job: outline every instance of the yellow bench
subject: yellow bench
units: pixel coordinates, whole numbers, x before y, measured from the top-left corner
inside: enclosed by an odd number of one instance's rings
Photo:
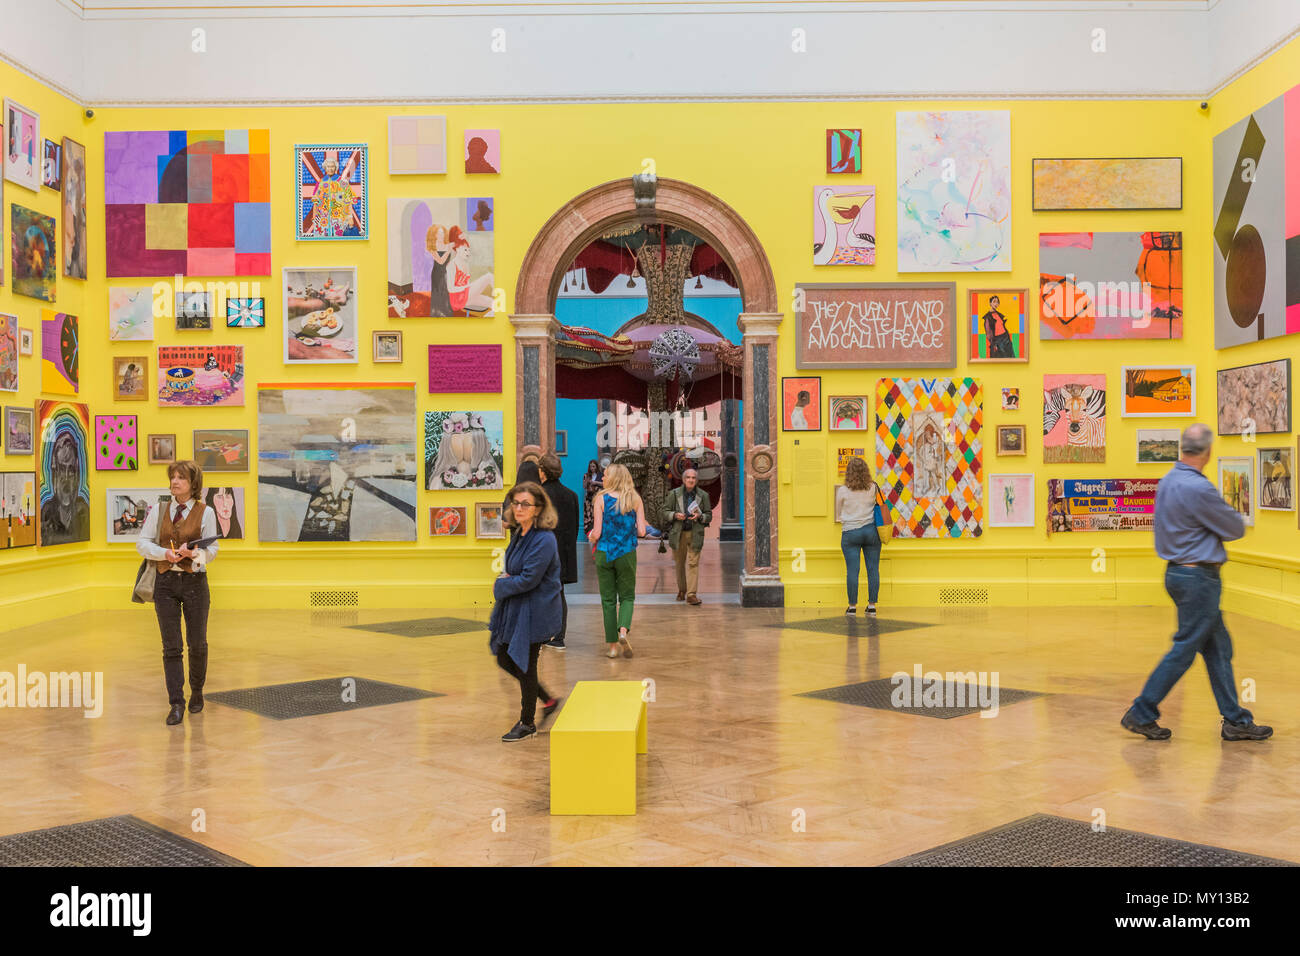
[[[576,684],[550,732],[550,762],[551,814],[556,815],[627,815],[636,813],[636,755],[647,753],[646,705],[642,698],[643,685],[636,681],[581,681]]]

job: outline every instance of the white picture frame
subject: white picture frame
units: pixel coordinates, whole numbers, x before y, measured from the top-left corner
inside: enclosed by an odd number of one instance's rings
[[[1272,446],[1257,448],[1257,473],[1259,489],[1258,500],[1259,510],[1265,511],[1296,512],[1296,486],[1295,457],[1293,449],[1288,446]],[[1280,458],[1287,473],[1276,480],[1285,483],[1285,497],[1288,503],[1286,506],[1270,505],[1263,504],[1267,500],[1277,500],[1281,491],[1275,492],[1271,486],[1266,494],[1266,485],[1270,483],[1271,474],[1266,476],[1266,471],[1273,472]],[[1266,460],[1266,454],[1271,457]]]
[[[128,543],[133,544],[138,541],[140,532],[149,510],[157,506],[159,498],[170,498],[169,488],[110,488],[105,491],[106,539],[108,543]],[[134,518],[138,523],[132,531],[124,531],[117,523],[123,517],[124,505],[128,500],[138,506]],[[142,502],[144,507],[143,512],[138,509]]]
[[[1177,428],[1138,428],[1135,447],[1136,463],[1140,465],[1147,464],[1157,464],[1172,465],[1178,461],[1179,455],[1178,450],[1181,437],[1181,430]],[[1149,455],[1144,458],[1142,446],[1144,441],[1149,443],[1173,441],[1175,447],[1172,458],[1156,458]]]
[[[1122,418],[1194,418],[1196,414],[1196,366],[1174,364],[1164,365],[1157,364],[1142,366],[1122,366],[1118,395],[1120,402],[1120,414]],[[1183,410],[1171,411],[1164,408],[1150,411],[1130,411],[1127,385],[1130,371],[1166,371],[1179,371],[1188,379],[1190,391],[1186,406]]]
[[[4,100],[4,179],[39,193],[42,185],[43,141],[41,135],[39,114],[6,96]],[[23,144],[26,140],[23,123],[14,124],[15,115],[30,120],[30,147],[25,154]],[[16,142],[11,142],[16,133],[18,138]]]
[[[1258,486],[1256,481],[1255,464],[1256,460],[1254,456],[1222,456],[1217,460],[1217,489],[1226,502],[1242,516],[1247,527],[1254,526],[1258,495]],[[1225,492],[1224,474],[1229,470],[1239,474],[1243,466],[1248,479],[1244,512]]]
[[[282,332],[283,360],[286,365],[359,365],[359,344],[361,332],[358,283],[358,269],[354,266],[320,266],[316,267],[283,267],[282,272],[282,285],[284,320]],[[319,289],[327,280],[335,290],[344,282],[349,294],[344,303],[337,308],[337,316],[343,326],[331,336],[300,337],[306,319],[326,309],[302,311],[291,303],[291,287],[294,291],[294,300],[301,300],[304,290],[322,291],[321,303],[325,303],[327,293]],[[291,339],[301,344],[309,341],[313,343],[300,351],[309,351],[319,346],[324,347],[320,357],[290,356]],[[331,346],[330,340],[337,337],[340,342],[351,342],[352,348],[350,356],[337,357],[338,349]]]
[[[1036,526],[1036,487],[1033,473],[1020,473],[1018,474],[990,474],[986,509],[987,523],[990,528],[1019,528]],[[1003,502],[1004,490],[1010,486],[1018,494],[1027,494],[1027,502],[1017,502],[1016,510],[1024,516],[1019,520],[1002,519],[1002,515],[1007,510]]]

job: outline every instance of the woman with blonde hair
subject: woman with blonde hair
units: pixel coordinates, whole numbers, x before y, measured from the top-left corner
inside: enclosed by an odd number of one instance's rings
[[[845,484],[836,489],[835,504],[835,519],[842,523],[841,547],[846,564],[848,605],[845,614],[855,614],[859,587],[860,560],[865,560],[868,574],[869,601],[866,612],[868,616],[875,616],[879,587],[879,563],[881,544],[874,517],[878,494],[878,488],[865,461],[858,457],[851,457],[846,464]]]
[[[646,534],[646,522],[643,503],[626,466],[612,463],[604,473],[603,488],[593,499],[593,524],[589,537],[596,542],[594,553],[601,598],[608,658],[617,658],[620,653],[630,659],[633,655],[628,638],[634,605],[637,562],[637,538]]]

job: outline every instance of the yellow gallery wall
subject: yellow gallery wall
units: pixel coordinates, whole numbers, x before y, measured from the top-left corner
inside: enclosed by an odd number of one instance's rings
[[[977,377],[984,386],[986,435],[1003,423],[1025,423],[1030,440],[1026,457],[997,458],[986,442],[984,473],[1034,473],[1040,517],[1048,477],[1158,477],[1162,467],[1135,465],[1135,428],[1182,425],[1181,420],[1121,419],[1115,393],[1123,364],[1190,362],[1197,366],[1199,418],[1214,423],[1214,369],[1298,353],[1300,342],[1275,339],[1218,353],[1212,348],[1211,136],[1285,90],[1300,70],[1300,43],[1292,43],[1214,98],[1207,114],[1191,101],[623,104],[618,105],[100,109],[87,121],[80,107],[3,64],[0,92],[41,113],[43,138],[74,137],[87,146],[89,280],[58,279],[58,308],[81,316],[81,395],[93,414],[137,414],[140,433],[175,432],[180,456],[190,456],[193,428],[247,428],[256,443],[256,382],[415,381],[421,410],[467,408],[503,410],[507,459],[514,447],[513,293],[520,261],[538,229],[565,201],[593,185],[633,175],[651,157],[659,176],[694,182],[732,205],[754,230],[769,255],[785,312],[778,374],[796,375],[789,295],[798,281],[956,281],[960,311],[968,287],[1035,287],[1038,231],[1183,230],[1186,338],[1177,342],[1031,342],[1029,365],[959,366],[948,375]],[[174,333],[158,319],[154,342],[109,342],[103,242],[103,134],[110,130],[270,128],[272,154],[272,276],[263,279],[268,328],[226,329],[219,302],[213,332]],[[1013,271],[982,276],[896,273],[894,116],[898,109],[1009,109],[1012,117]],[[498,492],[419,492],[416,544],[257,544],[255,473],[212,476],[245,489],[247,541],[225,543],[213,577],[214,597],[226,607],[308,607],[312,591],[355,590],[362,608],[488,604],[492,541],[429,538],[428,506],[499,499]],[[1041,516],[1036,529],[990,529],[979,540],[895,542],[886,552],[884,601],[896,604],[936,604],[945,585],[985,587],[991,604],[1159,603],[1165,601],[1148,531],[1046,536]],[[495,284],[506,292],[506,311],[482,320],[387,319],[386,199],[418,195],[495,197]],[[105,543],[105,488],[165,486],[165,468],[142,463],[137,473],[91,472],[92,538],[88,544],[0,552],[0,627],[17,626],[92,607],[124,608],[136,559],[131,546]],[[1183,155],[1184,203],[1182,211],[1045,214],[1031,211],[1029,170],[1032,157]],[[244,345],[247,377],[244,408],[159,409],[155,401],[118,403],[110,397],[110,356],[146,353],[156,375],[156,347],[198,341]],[[359,269],[361,362],[355,366],[285,366],[282,361],[281,267],[355,266]],[[329,142],[370,143],[370,240],[360,242],[294,242],[292,145]],[[870,267],[812,267],[812,187],[824,182],[824,131],[835,126],[864,129],[864,173],[828,180],[877,186],[877,265]],[[1064,371],[1105,372],[1110,390],[1106,464],[1044,466],[1038,441],[1043,374]],[[825,478],[826,518],[792,517],[791,438],[781,434],[780,555],[787,604],[842,602],[843,568],[829,506],[834,474]],[[1244,610],[1281,621],[1300,607],[1296,514],[1262,513],[1239,546],[1229,578]],[[502,395],[428,395],[426,346],[433,342],[503,344]],[[386,117],[394,113],[447,115],[449,150],[446,176],[388,176]],[[458,159],[463,129],[500,128],[503,173],[466,177]],[[823,370],[823,395],[873,392],[879,376],[917,372]],[[405,359],[401,365],[371,363],[370,331],[402,329]],[[13,294],[8,282],[0,291],[0,308],[39,332],[41,302]],[[21,358],[21,392],[0,400],[31,406],[39,395],[39,333],[34,356]],[[5,197],[59,218],[59,195],[5,184]],[[1022,411],[1003,413],[998,398],[1002,386],[1020,387]],[[833,456],[840,435],[798,435]],[[5,456],[2,470],[32,469],[32,456]],[[1224,439],[1218,453],[1246,453],[1239,439]],[[118,279],[112,285],[144,285],[154,280]]]

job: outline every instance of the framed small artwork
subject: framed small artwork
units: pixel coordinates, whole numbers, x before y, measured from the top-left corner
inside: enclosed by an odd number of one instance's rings
[[[109,337],[111,341],[135,340],[152,341],[154,336],[154,290],[150,287],[115,287],[109,289],[108,303]]]
[[[1005,411],[1020,411],[1020,396],[1018,387],[1004,387],[1001,389],[1002,397],[1001,409]]]
[[[115,401],[148,401],[147,389],[150,381],[148,356],[112,356],[112,379]]]
[[[369,239],[368,200],[368,145],[360,143],[294,145],[296,177],[296,239],[300,241]]]
[[[814,377],[782,377],[782,431],[821,431],[820,409],[821,405],[821,376]]]
[[[33,455],[33,426],[34,408],[7,406],[5,410],[5,427],[4,452],[8,455]]]
[[[495,129],[464,130],[464,139],[465,155],[464,160],[465,174],[493,174],[501,172],[500,147],[500,131]]]
[[[39,114],[6,97],[4,103],[4,141],[5,145],[4,179],[38,192],[42,182],[42,143]]]
[[[107,543],[136,543],[150,511],[162,501],[170,498],[170,490],[165,488],[140,488],[118,489],[109,488],[106,492]]]
[[[567,430],[557,430],[555,434],[555,454],[558,456],[567,456]]]
[[[1141,428],[1137,429],[1137,464],[1171,464],[1177,462],[1179,457],[1179,446],[1181,434],[1180,429]]]
[[[1028,310],[1029,289],[971,289],[968,298],[968,360],[972,363],[1025,363],[1029,361]]]
[[[34,333],[32,329],[26,328],[20,328],[19,333],[19,351],[21,355],[28,356],[32,356],[34,349]]]
[[[100,471],[138,471],[139,457],[138,450],[137,417],[133,415],[96,415],[94,421],[95,451],[95,470]]]
[[[226,326],[230,328],[265,328],[265,297],[226,297]]]
[[[1194,417],[1196,409],[1196,383],[1195,368],[1191,366],[1168,366],[1140,367],[1124,366],[1122,370],[1124,383],[1121,395],[1121,417]]]
[[[828,431],[862,431],[869,429],[868,402],[866,396],[829,396],[828,401]]]
[[[43,141],[42,166],[42,185],[50,189],[59,190],[61,186],[61,143],[46,139]]]
[[[388,116],[388,158],[390,175],[446,174],[447,170],[446,116]]]
[[[358,336],[360,327],[357,304],[357,269],[353,267],[301,268],[284,267],[283,271],[284,313],[284,363],[289,364],[357,364],[359,351]]]
[[[467,508],[463,506],[441,506],[430,508],[430,534],[434,537],[443,537],[447,536],[464,537],[467,533]]]
[[[194,429],[193,434],[193,453],[195,462],[206,472],[249,472],[249,432],[245,429]]]
[[[1217,370],[1217,434],[1222,435],[1285,433],[1291,432],[1291,359],[1287,357],[1257,364]]]
[[[372,347],[373,361],[378,362],[399,363],[403,361],[403,345],[402,332],[395,330],[379,330],[372,332]]]
[[[216,520],[218,537],[222,539],[244,539],[243,524],[247,522],[244,499],[244,489],[240,488],[205,482],[204,493],[205,503],[213,510]]]
[[[876,222],[875,185],[846,185],[819,185],[814,187],[813,220],[813,265],[874,265],[876,260]]]
[[[1287,447],[1258,448],[1259,473],[1259,509],[1264,510],[1289,511],[1296,510],[1295,497],[1295,460],[1292,449]]]
[[[1218,462],[1218,484],[1220,492],[1226,502],[1242,516],[1247,526],[1253,526],[1256,503],[1256,490],[1254,476],[1254,459],[1250,457],[1219,457]]]
[[[506,535],[503,519],[502,505],[499,501],[498,502],[480,503],[475,504],[476,518],[476,538],[483,539],[504,539]]]
[[[990,474],[989,479],[989,492],[987,502],[988,527],[1034,527],[1035,497],[1034,479],[1032,474]]]
[[[56,219],[11,202],[11,242],[13,275],[12,289],[15,293],[52,303],[56,301],[56,281],[58,265]]]
[[[0,472],[0,550],[36,546],[36,515],[37,511],[36,476],[34,472]]]
[[[1001,456],[1013,456],[1026,455],[1026,425],[998,425],[997,430],[997,444],[996,455]]]
[[[862,129],[827,129],[826,134],[826,173],[831,174],[853,174],[862,172]]]
[[[175,327],[177,331],[200,330],[212,330],[212,294],[208,292],[176,292],[175,297]]]
[[[0,313],[0,391],[19,392],[19,346],[18,319],[15,315]]]
[[[147,438],[148,460],[149,464],[169,464],[176,461],[176,439],[175,434],[150,434]]]

